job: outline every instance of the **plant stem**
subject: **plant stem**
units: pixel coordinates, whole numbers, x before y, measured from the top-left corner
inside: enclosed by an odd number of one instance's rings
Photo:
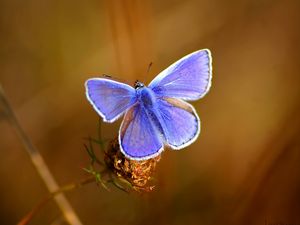
[[[17,134],[24,146],[24,147],[29,155],[31,160],[40,176],[49,190],[49,192],[53,192],[59,189],[59,187],[48,167],[44,161],[41,155],[37,149],[32,143],[21,126],[11,106],[10,105],[0,84],[0,102],[4,105],[5,113],[11,124],[14,127]],[[61,194],[55,195],[55,200],[58,206],[61,210],[67,222],[72,225],[83,225],[73,209],[71,205],[63,193],[59,193]]]
[[[23,219],[16,225],[24,225],[28,224],[37,213],[40,212],[47,203],[59,194],[78,188],[90,183],[95,182],[95,178],[94,176],[90,176],[77,183],[73,183],[66,185],[55,191],[51,193],[46,197],[39,202],[28,214],[23,217]]]

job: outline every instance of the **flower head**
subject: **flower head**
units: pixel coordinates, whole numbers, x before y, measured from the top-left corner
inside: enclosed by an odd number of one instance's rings
[[[121,153],[119,143],[117,138],[109,143],[107,150],[105,154],[104,160],[108,168],[121,179],[124,179],[129,182],[134,190],[139,191],[151,191],[155,187],[151,183],[156,166],[160,159],[160,155],[154,158],[146,160],[140,161],[132,160],[127,158]]]

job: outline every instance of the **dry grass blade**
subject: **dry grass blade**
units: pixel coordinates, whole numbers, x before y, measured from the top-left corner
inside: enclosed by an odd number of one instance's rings
[[[47,187],[49,192],[53,192],[59,189],[58,185],[45,162],[39,152],[32,143],[29,138],[24,131],[19,122],[6,97],[1,85],[0,86],[0,102],[3,106],[6,114],[11,124],[15,129],[16,132],[22,143],[37,171]],[[80,225],[82,224],[72,207],[63,193],[61,193],[54,197],[57,204],[61,210],[66,220],[69,224],[76,225]],[[26,224],[29,220],[24,220],[21,224]]]

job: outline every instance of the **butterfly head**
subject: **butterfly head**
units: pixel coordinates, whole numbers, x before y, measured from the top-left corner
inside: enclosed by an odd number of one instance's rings
[[[137,79],[134,84],[134,88],[137,89],[143,88],[145,86],[141,81],[140,83]]]

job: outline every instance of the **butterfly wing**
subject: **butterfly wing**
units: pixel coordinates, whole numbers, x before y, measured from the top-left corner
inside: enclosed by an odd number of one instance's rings
[[[151,118],[147,113],[144,107],[137,103],[136,105],[135,105],[127,111],[121,126],[119,136],[119,140],[121,152],[126,156],[131,159],[136,160],[144,160],[155,157],[160,154],[163,149],[163,144],[159,129],[155,126],[154,122]]]
[[[185,100],[196,100],[204,96],[208,92],[211,85],[212,73],[212,60],[210,52],[208,49],[203,49],[192,53],[186,56],[179,60],[163,71],[149,84],[149,87],[155,92],[158,97],[162,97],[179,98]]]
[[[136,93],[134,88],[126,84],[116,81],[110,79],[102,78],[93,78],[86,81],[85,85],[86,89],[86,94],[87,98],[97,112],[103,119],[106,122],[113,122],[119,118],[124,112],[136,102]]]
[[[157,109],[160,116],[159,120],[164,132],[164,135],[167,143],[171,148],[176,149],[181,149],[189,145],[196,140],[200,132],[200,120],[194,108],[189,104],[181,100],[169,98],[162,99],[157,99]]]

